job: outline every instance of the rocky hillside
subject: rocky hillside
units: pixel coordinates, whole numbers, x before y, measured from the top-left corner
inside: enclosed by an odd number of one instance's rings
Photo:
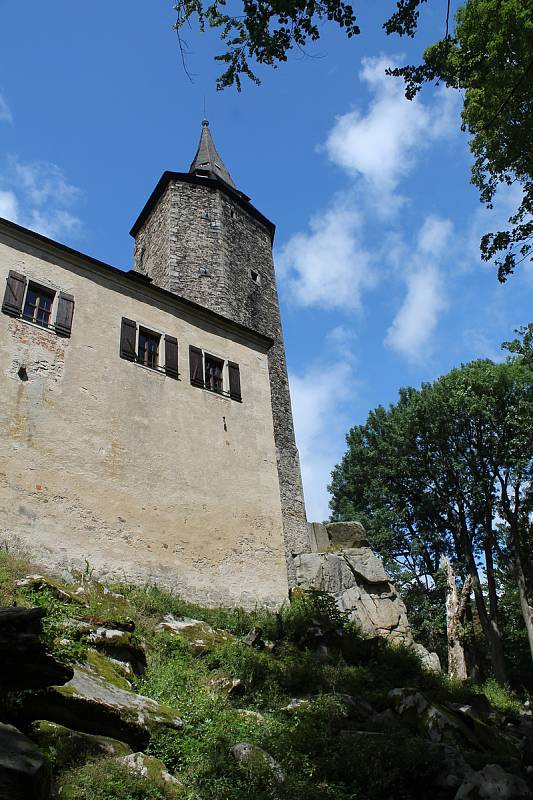
[[[415,651],[361,634],[324,592],[296,590],[289,605],[279,614],[195,607],[153,587],[104,586],[87,575],[63,575],[61,580],[33,573],[22,560],[0,553],[0,605],[12,609],[0,617],[1,679],[0,732],[0,799],[5,800],[169,800],[176,797],[186,800],[371,800],[532,798],[533,723],[530,711],[499,687],[453,686],[437,673],[424,671]],[[11,608],[45,609],[28,615]]]

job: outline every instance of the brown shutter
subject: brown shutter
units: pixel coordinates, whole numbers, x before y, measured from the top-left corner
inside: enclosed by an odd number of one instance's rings
[[[202,350],[193,346],[189,346],[190,379],[191,384],[197,386],[204,388],[203,361],[202,354]]]
[[[239,365],[233,362],[228,362],[229,385],[230,395],[231,398],[238,401],[242,401]]]
[[[177,339],[171,336],[165,335],[164,339],[165,341],[165,374],[176,379],[178,378],[178,344]]]
[[[8,275],[6,288],[2,306],[2,311],[7,314],[14,316],[19,316],[22,312],[22,306],[26,284],[26,277],[14,271],[10,271]]]
[[[137,326],[135,321],[130,320],[126,318],[122,318],[121,328],[120,351],[120,355],[121,357],[131,361],[135,361],[137,356],[136,351],[136,330]]]
[[[55,325],[56,332],[61,336],[70,337],[71,333],[72,323],[74,308],[74,298],[72,295],[61,292],[59,294],[57,311]]]

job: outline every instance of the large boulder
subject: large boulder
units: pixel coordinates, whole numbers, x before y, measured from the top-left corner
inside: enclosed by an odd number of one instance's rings
[[[123,741],[135,747],[144,748],[148,743],[152,730],[159,728],[167,728],[178,730],[182,727],[182,722],[175,711],[147,697],[134,693],[119,686],[99,674],[91,664],[75,667],[73,679],[64,686],[54,687],[47,692],[32,698],[31,704],[26,710],[26,714],[31,713],[33,719],[46,719],[87,733],[103,735]]]
[[[363,634],[370,636],[380,635],[388,637],[398,643],[411,644],[413,640],[405,606],[388,577],[381,561],[373,552],[370,547],[358,547],[335,553],[301,553],[294,558],[297,584],[304,589],[315,589],[328,592],[333,595],[339,609],[346,612],[351,620],[355,622]]]
[[[254,768],[269,774],[274,784],[282,785],[286,780],[286,776],[285,772],[279,763],[271,755],[261,748],[255,745],[245,742],[234,744],[230,752],[237,762],[247,769],[252,769]]]
[[[155,630],[160,633],[166,633],[172,636],[178,636],[187,641],[193,653],[199,656],[204,654],[212,649],[216,646],[235,639],[233,635],[227,631],[214,628],[204,621],[186,617],[177,617],[169,613],[163,619],[157,626]]]
[[[164,763],[158,759],[154,757],[141,752],[136,752],[116,759],[117,763],[123,764],[130,770],[143,777],[148,779],[154,784],[165,791],[166,795],[178,798],[183,794],[183,786],[179,780],[168,772]]]
[[[523,779],[518,776],[505,772],[502,767],[496,764],[487,764],[483,769],[477,772],[473,772],[463,781],[456,794],[454,800],[532,800],[533,794]]]
[[[7,800],[46,800],[50,797],[51,775],[50,765],[45,756],[39,750],[36,745],[25,736],[16,728],[10,725],[0,723],[0,798]]]
[[[37,689],[66,682],[72,678],[73,672],[70,666],[63,664],[47,653],[45,645],[40,638],[42,631],[42,620],[46,613],[44,608],[31,608],[9,607],[0,609],[0,689],[8,690],[21,689]]]
[[[42,751],[61,769],[76,766],[94,758],[109,757],[122,757],[131,753],[131,748],[125,743],[109,737],[81,732],[49,721],[39,720],[32,725],[32,737]]]

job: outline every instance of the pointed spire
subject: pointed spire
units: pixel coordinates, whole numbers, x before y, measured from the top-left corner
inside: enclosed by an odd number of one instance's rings
[[[210,132],[208,119],[202,120],[202,129],[199,143],[197,151],[189,170],[190,173],[199,173],[203,174],[207,173],[209,177],[218,179],[235,189],[237,188],[216,149]]]

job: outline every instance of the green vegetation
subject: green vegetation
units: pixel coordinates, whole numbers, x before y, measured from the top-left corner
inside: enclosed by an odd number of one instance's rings
[[[531,659],[528,678],[523,669],[524,646],[533,654],[532,478],[533,474],[533,371],[531,367],[529,329],[522,330],[522,338],[506,345],[516,354],[501,364],[479,359],[418,388],[401,388],[398,402],[387,409],[380,406],[370,413],[365,424],[352,428],[347,435],[348,450],[332,474],[332,507],[335,520],[360,519],[403,593],[417,635],[430,647],[435,644],[442,655],[446,641],[445,586],[441,571],[442,557],[450,559],[460,585],[468,581],[468,598],[458,617],[464,617],[464,631],[459,646],[466,648],[471,671],[495,677],[503,686],[511,674],[531,689]],[[521,654],[511,652],[504,640],[505,635],[522,648]]]
[[[521,709],[517,698],[493,682],[479,688],[422,671],[414,653],[401,647],[390,647],[383,639],[363,639],[326,594],[295,592],[291,603],[277,613],[231,609],[206,609],[154,587],[111,586],[107,589],[93,579],[83,578],[83,605],[77,594],[59,599],[54,593],[73,591],[58,580],[40,588],[17,588],[14,583],[27,563],[2,550],[0,554],[1,591],[5,602],[48,607],[50,618],[46,625],[47,644],[57,656],[94,665],[100,673],[113,668],[103,655],[86,648],[83,623],[94,618],[114,620],[118,604],[147,654],[147,668],[140,677],[129,676],[134,690],[176,709],[184,724],[181,730],[162,728],[153,732],[145,754],[160,760],[181,784],[172,786],[150,772],[143,777],[116,759],[104,756],[95,737],[71,736],[61,754],[57,750],[67,730],[39,722],[40,742],[47,734],[59,800],[288,800],[298,796],[311,800],[422,800],[440,768],[429,743],[417,730],[391,724],[389,691],[399,686],[414,687],[442,709],[449,703],[468,703],[482,690],[501,713],[515,714]],[[155,631],[158,624],[166,613],[199,619],[227,633],[214,638],[201,654],[187,636]],[[241,741],[260,749],[244,762],[232,757],[232,748]],[[253,647],[243,641],[245,635],[261,624],[263,646]],[[506,763],[510,758],[505,749],[490,754],[491,761]],[[274,781],[269,756],[277,762],[282,779]],[[369,710],[375,717],[374,727],[364,729]],[[30,701],[22,692],[14,713]],[[472,752],[472,761],[482,759],[480,752]]]

